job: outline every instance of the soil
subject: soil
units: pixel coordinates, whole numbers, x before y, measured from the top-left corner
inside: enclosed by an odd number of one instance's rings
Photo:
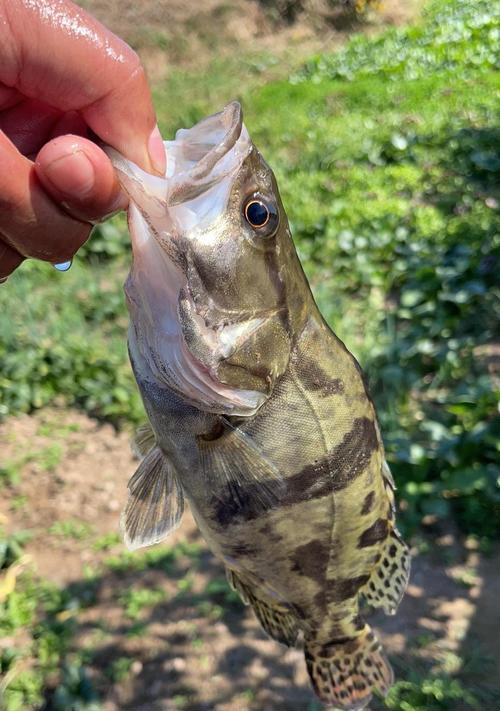
[[[306,711],[319,708],[308,685],[302,651],[286,649],[265,636],[249,609],[239,604],[224,584],[224,570],[208,551],[188,511],[181,526],[159,551],[157,563],[140,568],[144,552],[133,554],[133,563],[118,569],[109,564],[110,556],[123,555],[124,547],[118,539],[119,513],[126,497],[126,483],[137,464],[129,448],[130,435],[94,421],[79,412],[55,409],[10,420],[0,427],[0,448],[3,466],[16,463],[21,477],[2,488],[0,519],[8,531],[29,530],[31,538],[24,547],[39,575],[75,592],[89,586],[92,602],[77,613],[73,650],[91,650],[91,668],[106,711],[171,711],[175,709],[231,711]],[[500,546],[486,556],[478,551],[474,541],[461,541],[454,533],[435,530],[431,554],[415,554],[410,585],[396,617],[375,614],[370,618],[388,651],[399,679],[409,678],[414,670],[439,670],[459,676],[483,691],[498,682],[490,674],[493,662],[500,663],[500,638],[493,620],[500,620]],[[127,595],[134,590],[160,591],[159,600],[132,615],[127,609]],[[125,658],[127,673],[117,679],[116,670]],[[105,536],[110,539],[106,550],[98,550]],[[456,705],[456,711],[471,707]],[[183,541],[191,547],[175,545]]]
[[[349,4],[341,0],[334,4],[331,0],[231,0],[203,0],[195,3],[183,0],[76,0],[79,4],[138,51],[152,82],[160,82],[174,69],[180,67],[200,70],[214,59],[240,52],[255,53],[269,51],[278,56],[304,57],[314,52],[330,50],[344,42],[355,29],[375,33],[380,27],[405,24],[415,18],[421,9],[424,0],[384,0],[360,19],[355,13],[346,9]],[[282,11],[287,6],[300,7],[292,18]]]

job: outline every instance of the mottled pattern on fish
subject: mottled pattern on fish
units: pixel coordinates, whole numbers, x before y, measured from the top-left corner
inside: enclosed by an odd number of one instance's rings
[[[300,634],[304,639],[306,663],[317,695],[325,702],[347,710],[365,709],[374,690],[385,695],[392,681],[392,671],[375,636],[358,612],[361,598],[393,614],[406,588],[409,568],[408,552],[395,529],[393,483],[385,458],[374,409],[357,362],[321,318],[297,259],[273,175],[251,143],[243,143],[234,166],[227,157],[237,139],[244,135],[235,105],[203,124],[203,141],[187,131],[186,148],[176,148],[180,165],[187,150],[198,172],[196,179],[188,171],[176,180],[175,200],[165,197],[165,206],[181,204],[184,188],[186,204],[207,188],[198,184],[202,160],[213,167],[224,155],[230,170],[220,218],[183,230],[183,221],[192,218],[170,207],[169,224],[177,225],[174,239],[160,238],[161,217],[151,219],[147,200],[131,184],[119,159],[115,161],[124,185],[145,219],[130,223],[134,244],[134,267],[127,287],[132,320],[129,342],[132,363],[154,434],[143,431],[137,444],[145,459],[131,482],[129,502],[123,518],[126,539],[132,548],[161,540],[181,519],[184,495],[209,546],[226,564],[230,583],[253,608],[265,631],[282,643],[294,646]],[[140,231],[145,226],[178,267],[178,323],[171,326],[170,351],[156,341],[160,320],[154,321],[150,285],[141,292],[147,270],[140,271]],[[245,232],[246,205],[258,191],[266,208],[276,211],[276,233]],[[206,126],[216,133],[222,123],[217,157],[208,160]],[[181,383],[180,366],[165,367],[164,358],[187,358],[191,376]],[[235,393],[232,413],[231,387]]]

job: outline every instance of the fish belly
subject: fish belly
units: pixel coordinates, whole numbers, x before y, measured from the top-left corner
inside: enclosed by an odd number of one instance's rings
[[[264,596],[291,606],[308,625],[318,626],[329,611],[355,595],[368,578],[380,555],[379,548],[388,531],[381,523],[369,546],[358,546],[364,531],[369,530],[381,519],[386,520],[390,509],[382,474],[383,455],[372,405],[367,396],[359,368],[345,348],[321,322],[311,321],[307,326],[293,354],[287,371],[276,387],[270,399],[253,418],[239,422],[237,427],[254,446],[256,455],[274,464],[283,477],[283,489],[276,503],[267,507],[250,495],[235,506],[232,487],[214,492],[206,484],[207,472],[200,471],[197,480],[205,484],[185,491],[199,527],[214,552],[245,581]]]

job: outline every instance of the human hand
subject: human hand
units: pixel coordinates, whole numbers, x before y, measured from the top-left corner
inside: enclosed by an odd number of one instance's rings
[[[121,40],[69,0],[0,0],[0,281],[12,273],[26,257],[34,257],[56,263],[69,260],[90,235],[92,223],[127,205],[121,192],[109,159],[91,138],[101,139],[150,172],[163,172],[165,165],[164,151],[144,71],[136,54]]]

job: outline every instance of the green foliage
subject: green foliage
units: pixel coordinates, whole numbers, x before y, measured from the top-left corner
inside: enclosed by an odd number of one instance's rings
[[[57,521],[49,527],[49,533],[62,538],[69,538],[75,540],[82,540],[89,537],[91,533],[91,527],[83,521],[69,519],[64,521]]]
[[[109,678],[114,682],[118,682],[122,681],[128,677],[130,673],[131,668],[133,661],[130,657],[119,657],[113,661],[110,667],[109,672]]]
[[[62,671],[62,676],[61,681],[56,688],[52,697],[50,707],[52,711],[102,711],[102,707],[86,671],[79,660],[76,657],[72,662],[64,664]]]
[[[22,711],[45,708],[45,701],[49,692],[51,711],[101,711],[82,659],[75,655],[68,654],[71,644],[75,614],[92,599],[84,588],[64,591],[35,577],[29,570],[18,577],[13,568],[22,556],[22,546],[27,537],[19,534],[14,538],[0,534],[0,567],[5,575],[12,574],[13,586],[0,597],[0,636],[6,643],[0,651],[0,671],[2,678],[0,689],[0,707],[6,711]],[[48,693],[47,679],[54,682]]]
[[[56,402],[80,406],[90,413],[114,421],[126,418],[137,422],[144,416],[126,357],[126,332],[127,322],[121,286],[126,271],[116,259],[111,269],[107,267],[108,255],[97,263],[88,263],[85,255],[80,262],[78,257],[68,274],[61,274],[48,265],[33,262],[24,264],[0,294],[2,309],[0,347],[0,417],[17,412],[26,412]]]
[[[385,706],[392,711],[453,711],[459,701],[472,711],[480,708],[479,701],[456,680],[444,677],[436,677],[430,676],[423,679],[419,678],[409,681],[398,681],[391,689],[386,700]]]
[[[125,613],[130,619],[135,620],[140,618],[144,610],[156,605],[165,599],[166,593],[164,589],[160,588],[140,588],[136,589],[132,588],[125,591],[121,597],[121,602],[125,609]]]
[[[20,531],[6,536],[0,527],[0,571],[8,568],[21,557],[23,544],[32,536],[28,531]]]
[[[94,541],[91,548],[95,551],[104,551],[114,547],[122,542],[122,538],[119,534],[114,532],[110,532],[101,536]]]
[[[500,34],[500,20],[490,0],[456,0],[449,2],[439,0],[430,4],[426,14],[426,21],[420,26],[394,30],[385,33],[375,41],[367,42],[363,36],[354,37],[346,51],[331,55],[322,55],[311,60],[302,71],[294,77],[294,81],[309,80],[318,82],[325,78],[356,80],[363,76],[370,75],[396,80],[413,80],[422,79],[434,72],[457,70],[469,77],[469,70],[476,74],[478,70],[499,67],[498,41]]]

